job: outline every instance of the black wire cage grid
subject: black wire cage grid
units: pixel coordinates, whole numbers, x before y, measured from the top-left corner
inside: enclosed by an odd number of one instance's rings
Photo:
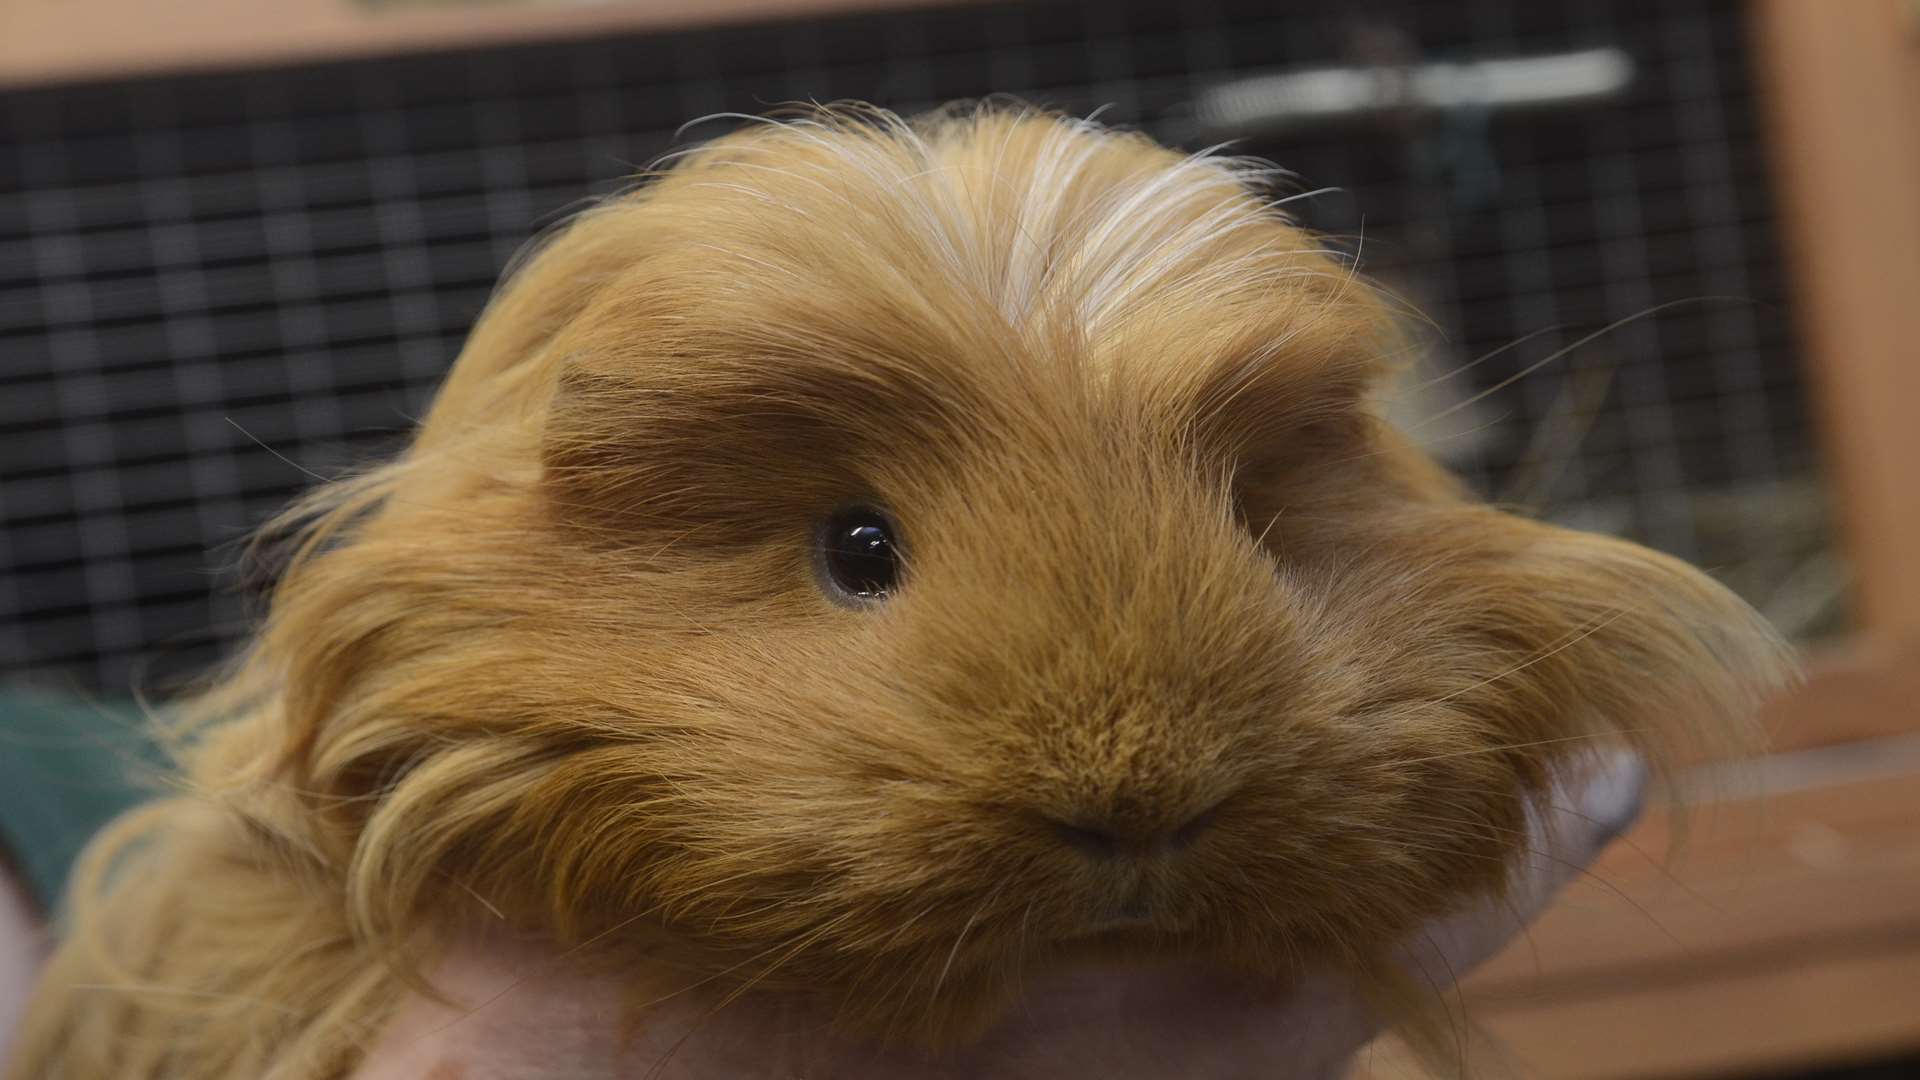
[[[1563,5],[1514,0],[1340,5],[1189,0],[1181,3],[990,4],[248,71],[49,87],[0,94],[0,676],[107,694],[167,687],[203,668],[245,631],[252,606],[228,576],[240,539],[319,475],[395,448],[450,363],[504,265],[530,235],[671,148],[686,120],[804,100],[861,99],[904,111],[1000,92],[1187,144],[1213,141],[1195,104],[1247,77],[1308,67],[1380,68],[1607,48],[1631,61],[1632,81],[1609,102],[1511,113],[1485,108],[1394,109],[1311,126],[1223,132],[1322,192],[1293,204],[1303,220],[1357,249],[1362,265],[1432,316],[1432,348],[1399,407],[1460,416],[1434,448],[1487,493],[1562,520],[1632,536],[1708,566],[1796,635],[1820,634],[1845,617],[1845,575],[1832,551],[1798,369],[1738,0]],[[1526,341],[1446,379],[1447,372],[1524,337]]]

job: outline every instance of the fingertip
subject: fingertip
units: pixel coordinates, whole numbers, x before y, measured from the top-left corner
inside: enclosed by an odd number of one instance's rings
[[[1644,807],[1650,772],[1645,759],[1636,753],[1624,749],[1609,752],[1601,758],[1587,778],[1577,800],[1582,815],[1598,829],[1597,846],[1601,846],[1619,837],[1638,819]]]

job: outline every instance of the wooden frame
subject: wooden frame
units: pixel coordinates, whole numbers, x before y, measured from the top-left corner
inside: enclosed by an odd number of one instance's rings
[[[1802,302],[1798,306],[1809,380],[1818,408],[1847,553],[1855,569],[1861,629],[1877,637],[1920,637],[1920,395],[1920,4],[1909,0],[1849,0],[1821,3],[1799,0],[1755,0],[1753,19],[1779,187],[1789,276]]]
[[[609,33],[921,6],[965,0],[503,0],[482,0],[458,5],[370,6],[354,0],[0,0],[0,88],[105,77],[344,58],[545,39],[556,40]]]

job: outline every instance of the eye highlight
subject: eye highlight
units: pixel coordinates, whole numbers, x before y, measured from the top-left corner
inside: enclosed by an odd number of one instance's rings
[[[901,567],[901,551],[898,527],[887,513],[873,506],[859,505],[841,509],[828,518],[818,534],[818,564],[823,586],[830,596],[843,603],[864,604],[881,600],[897,588]]]

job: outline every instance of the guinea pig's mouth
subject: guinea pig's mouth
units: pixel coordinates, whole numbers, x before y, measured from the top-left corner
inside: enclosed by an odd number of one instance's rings
[[[1112,915],[1085,925],[1069,935],[1069,940],[1076,940],[1120,936],[1131,936],[1153,932],[1159,929],[1158,924],[1149,916],[1128,916]]]
[[[1094,911],[1085,923],[1069,932],[1065,939],[1070,941],[1139,939],[1170,936],[1174,931],[1161,916],[1164,903],[1156,904],[1145,885],[1137,882],[1124,891],[1117,893],[1107,905]]]
[[[1165,936],[1158,926],[1150,919],[1130,919],[1114,918],[1102,922],[1091,924],[1068,935],[1064,940],[1071,944],[1108,944],[1117,945],[1139,943],[1157,940]]]

